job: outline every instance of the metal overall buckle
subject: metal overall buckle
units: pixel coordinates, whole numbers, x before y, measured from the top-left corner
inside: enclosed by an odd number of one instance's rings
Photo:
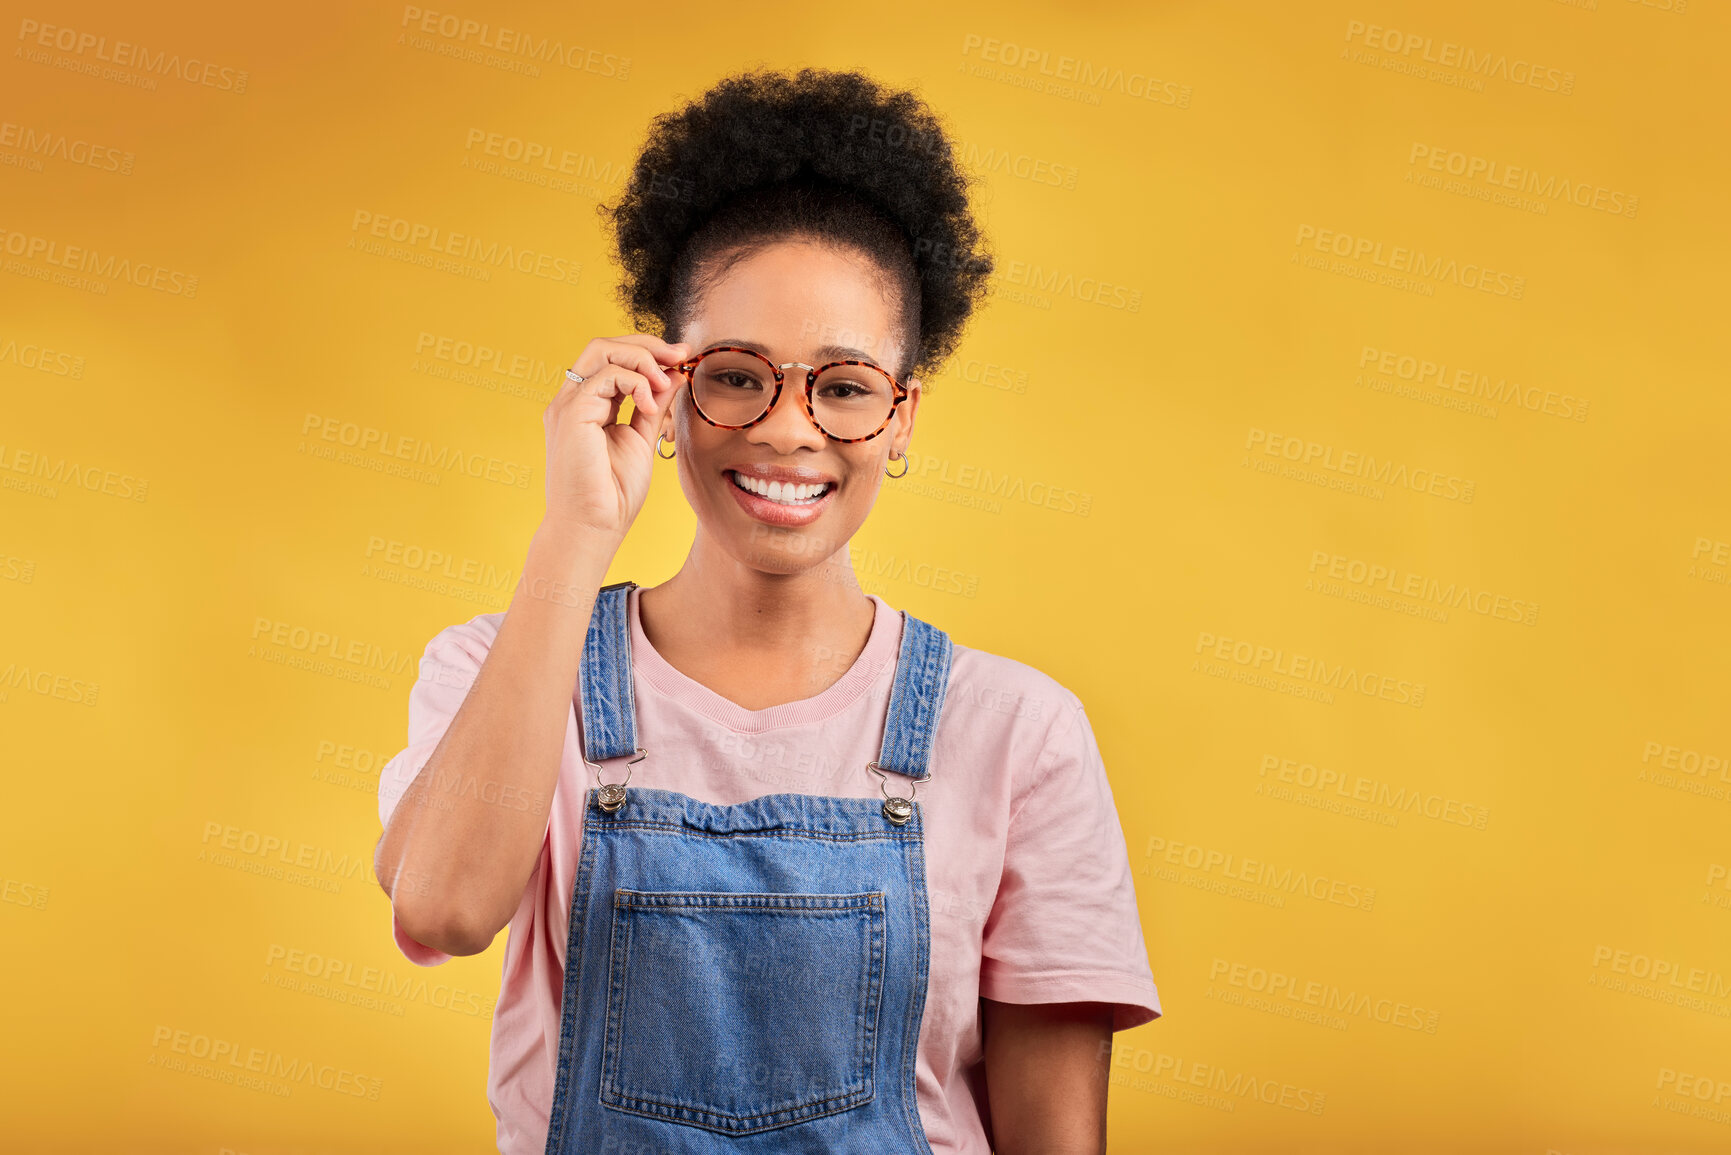
[[[868,763],[866,768],[879,777],[881,781],[881,787],[886,799],[882,808],[885,817],[896,826],[905,825],[911,818],[914,810],[912,801],[915,791],[914,786],[918,783],[928,781],[931,777],[930,773],[916,779],[909,778],[910,786],[908,795],[904,797],[890,794],[888,790],[889,780],[875,759]]]
[[[637,757],[631,759],[626,765],[627,772],[625,779],[617,783],[605,783],[601,781],[601,767],[596,763],[584,758],[585,763],[594,768],[596,780],[598,786],[597,803],[605,812],[612,813],[620,809],[626,802],[626,786],[631,775],[631,767],[646,758],[646,751],[641,747],[636,747]]]

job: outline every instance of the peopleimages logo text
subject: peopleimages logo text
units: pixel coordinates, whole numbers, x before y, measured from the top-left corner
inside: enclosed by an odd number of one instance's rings
[[[78,57],[88,55],[95,60],[157,76],[172,76],[189,83],[236,93],[245,93],[250,72],[162,50],[155,51],[145,46],[124,41],[109,42],[108,37],[26,18],[21,20],[17,38],[28,47],[52,49]]]
[[[1345,39],[1373,50],[1405,58],[1415,57],[1425,63],[1455,69],[1486,79],[1498,79],[1565,95],[1572,95],[1575,73],[1490,50],[1480,50],[1448,40],[1439,41],[1428,35],[1403,31],[1357,20],[1349,20]]]
[[[1319,228],[1310,224],[1300,224],[1294,241],[1295,246],[1304,246],[1345,259],[1360,261],[1391,270],[1518,300],[1524,296],[1525,277],[1495,270],[1478,263],[1466,262],[1399,245],[1385,247],[1382,241],[1335,230]]]

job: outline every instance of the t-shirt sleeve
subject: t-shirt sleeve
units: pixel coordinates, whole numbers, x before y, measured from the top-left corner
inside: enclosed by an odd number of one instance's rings
[[[419,665],[417,680],[410,691],[408,710],[408,745],[381,769],[378,796],[381,825],[386,825],[401,798],[435,750],[473,684],[491,642],[474,621],[446,627],[427,644]],[[453,956],[416,941],[401,928],[393,905],[391,912],[392,935],[400,951],[414,964],[433,967],[450,960]]]
[[[980,994],[995,1001],[1026,1004],[1090,1001],[1114,1004],[1113,1031],[1149,1023],[1162,1014],[1144,942],[1127,847],[1097,743],[1081,701],[1068,694],[1034,769],[1033,784],[1015,805],[1008,829],[1003,874],[984,931]]]

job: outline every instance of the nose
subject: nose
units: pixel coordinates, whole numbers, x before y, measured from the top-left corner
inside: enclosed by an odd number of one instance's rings
[[[806,410],[804,401],[806,382],[817,367],[798,362],[789,362],[778,366],[785,374],[781,392],[766,418],[747,432],[751,434],[761,434],[761,439],[783,452],[794,446],[815,445],[821,448],[826,439]]]

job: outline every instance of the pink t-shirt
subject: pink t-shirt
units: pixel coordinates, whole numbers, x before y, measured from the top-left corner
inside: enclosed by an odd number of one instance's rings
[[[1095,738],[1079,698],[1048,676],[1022,663],[953,641],[952,673],[932,752],[930,781],[919,785],[931,919],[929,986],[917,1053],[916,1089],[920,1115],[934,1154],[988,1155],[979,997],[1014,1003],[1093,1001],[1115,1003],[1114,1030],[1142,1025],[1162,1013],[1144,945],[1126,845]],[[875,594],[876,618],[866,647],[843,676],[816,696],[759,710],[745,709],[671,667],[649,644],[637,614],[640,589],[630,591],[629,608],[639,740],[648,757],[633,768],[631,785],[668,789],[723,806],[778,792],[857,797],[881,797],[880,780],[864,767],[879,754],[901,632],[900,613]],[[511,920],[492,1032],[488,1092],[503,1155],[539,1155],[544,1150],[554,1088],[569,915],[587,789],[595,783],[583,761],[575,691],[542,854]],[[408,746],[381,771],[379,802],[382,822],[435,749],[478,672],[505,615],[492,612],[442,630],[427,646],[408,707]],[[451,957],[408,938],[392,917],[393,934],[406,958],[434,966]]]

